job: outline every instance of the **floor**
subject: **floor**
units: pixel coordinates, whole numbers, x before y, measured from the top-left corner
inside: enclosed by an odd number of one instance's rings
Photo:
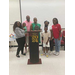
[[[16,55],[16,49],[18,48],[13,47],[15,48],[9,48],[9,75],[65,75],[65,51],[64,50],[60,50],[60,55],[58,56],[52,55],[54,54],[48,56],[50,57],[46,58],[46,56],[41,56],[42,51],[40,47],[40,52],[39,57],[41,58],[42,62],[42,64],[40,64],[34,65],[36,64],[32,65],[27,65],[27,63],[29,56],[29,51],[26,56],[24,56],[20,54],[20,58],[18,58],[14,55]]]

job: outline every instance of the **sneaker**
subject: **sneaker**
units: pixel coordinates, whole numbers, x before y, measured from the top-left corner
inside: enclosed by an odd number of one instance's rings
[[[49,54],[51,55],[53,52],[51,50]]]
[[[56,52],[52,53],[55,55],[56,55]]]
[[[46,57],[48,58],[48,53],[46,53]]]
[[[45,56],[48,58],[48,55]]]
[[[46,54],[44,53],[42,54],[40,55],[42,56]]]
[[[26,55],[26,53],[21,54],[24,55]]]
[[[20,58],[19,54],[18,56],[17,54],[16,57]]]
[[[56,56],[60,55],[59,54],[59,52],[56,52]]]

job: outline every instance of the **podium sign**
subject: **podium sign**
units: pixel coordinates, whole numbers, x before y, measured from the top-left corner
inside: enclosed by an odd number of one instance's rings
[[[30,31],[29,34],[29,47],[30,59],[28,60],[28,64],[40,64],[41,63],[41,59],[39,59],[39,32],[37,31]]]

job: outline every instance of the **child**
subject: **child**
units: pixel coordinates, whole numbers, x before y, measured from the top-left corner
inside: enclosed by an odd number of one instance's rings
[[[27,28],[25,23],[23,23],[23,29],[25,30],[25,34],[27,32]],[[25,51],[26,49],[25,53],[27,53],[27,43],[25,43]]]
[[[46,52],[46,57],[48,57],[48,52],[49,42],[50,34],[47,30],[49,29],[46,27],[43,29],[46,30],[42,33],[43,41],[43,54],[40,55],[45,55],[45,50]]]

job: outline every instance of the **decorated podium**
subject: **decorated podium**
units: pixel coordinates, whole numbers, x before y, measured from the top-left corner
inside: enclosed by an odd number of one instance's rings
[[[28,63],[26,64],[42,64],[41,59],[39,57],[39,34],[40,30],[33,30],[35,31],[32,30],[27,32],[28,34],[29,32],[29,53],[30,59],[28,59]]]

